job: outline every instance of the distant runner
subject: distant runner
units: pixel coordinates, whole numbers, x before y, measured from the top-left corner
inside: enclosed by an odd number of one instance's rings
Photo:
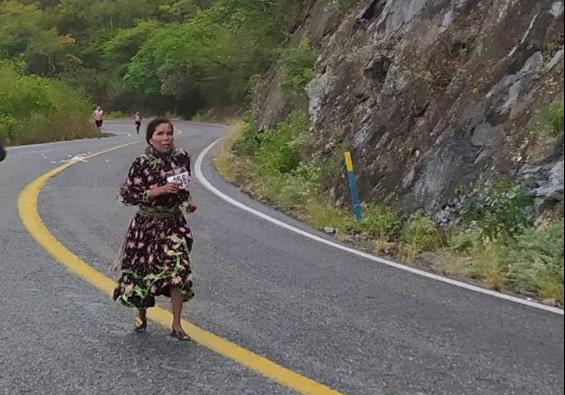
[[[101,107],[102,106],[97,106],[96,110],[93,113],[93,117],[95,121],[96,127],[100,130],[102,126],[104,119],[104,114],[105,114]]]
[[[136,112],[133,117],[135,124],[137,135],[139,135],[140,130],[143,117],[140,112]]]

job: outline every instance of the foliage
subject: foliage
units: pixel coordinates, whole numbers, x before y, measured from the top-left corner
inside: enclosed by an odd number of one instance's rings
[[[285,38],[286,27],[293,19],[302,2],[294,0],[260,0],[251,2],[240,0],[57,0],[37,2],[18,0],[0,1],[0,59],[24,60],[26,72],[60,79],[87,93],[93,102],[103,105],[107,110],[140,111],[155,113],[172,112],[187,116],[213,108],[233,108],[249,100],[248,92],[254,87],[249,82],[254,75],[262,75],[277,61]]]
[[[298,48],[290,48],[283,50],[279,61],[281,69],[283,70],[283,78],[281,85],[284,92],[291,97],[304,94],[304,89],[306,85],[312,78],[314,74],[314,66],[317,56],[315,51],[311,47],[309,40],[303,40]]]
[[[403,241],[414,247],[418,251],[435,251],[442,247],[443,242],[441,233],[434,221],[427,217],[415,217],[408,221],[404,228],[403,236],[402,237]]]
[[[0,2],[0,53],[8,58],[24,60],[26,64],[26,69],[33,73],[45,75],[55,75],[69,67],[76,61],[75,52],[75,40],[71,35],[60,35],[53,26],[53,18],[34,3],[28,4],[13,0]]]
[[[470,252],[478,245],[482,243],[482,237],[480,231],[475,228],[471,227],[462,231],[454,233],[448,240],[448,246],[451,251],[458,252]]]
[[[342,13],[344,14],[350,11],[353,7],[355,3],[355,0],[330,0],[330,3],[335,7]]]
[[[508,268],[508,279],[515,289],[539,293],[541,297],[555,298],[563,302],[564,258],[564,223],[561,219],[540,230],[532,227],[526,229],[513,240],[510,240],[501,247],[501,256]]]
[[[496,240],[501,237],[512,237],[523,229],[523,228],[532,224],[532,216],[533,198],[526,195],[523,190],[522,186],[505,181],[496,182],[492,188],[480,188],[474,191],[469,202],[464,210],[463,217],[468,223],[475,223],[485,238],[491,240]]]
[[[156,21],[146,20],[139,23],[132,27],[118,30],[113,37],[102,45],[103,57],[106,66],[111,69],[115,70],[120,77],[123,77],[127,69],[127,65],[133,56],[135,56],[145,42],[160,26]]]
[[[335,207],[331,205],[324,199],[316,195],[315,195],[308,199],[304,208],[307,220],[315,227],[319,229],[326,227],[330,227],[338,230],[339,232],[346,233],[353,230],[357,224],[350,210]]]
[[[237,0],[220,0],[208,9],[197,14],[189,21],[170,23],[153,32],[140,49],[127,65],[125,80],[128,85],[144,92],[148,96],[162,95],[172,97],[179,103],[187,102],[187,97],[198,97],[197,102],[188,102],[191,107],[184,107],[187,115],[191,115],[202,107],[227,106],[233,103],[239,103],[247,97],[248,81],[253,75],[264,73],[276,59],[276,50],[284,38],[283,34],[280,3],[265,0],[251,3]]]
[[[379,204],[369,204],[364,209],[364,219],[356,226],[360,231],[373,238],[380,239],[393,239],[399,236],[402,227],[402,223],[399,214],[392,208]]]
[[[449,240],[449,249],[447,253],[447,261],[456,261],[464,257],[466,262],[465,272],[475,278],[480,279],[493,289],[512,289],[517,291],[537,294],[542,298],[555,299],[563,304],[563,287],[564,223],[562,218],[540,228],[531,226],[522,228],[510,238],[501,238],[495,241],[483,238],[480,230],[472,227],[463,231],[455,233]]]
[[[49,80],[36,76],[28,76],[23,74],[24,64],[0,63],[0,138],[8,144],[34,143],[87,136],[94,136],[98,134],[89,124],[91,105],[82,95],[62,82]]]
[[[274,130],[266,131],[258,135],[258,146],[255,155],[255,162],[260,172],[287,174],[297,170],[301,162],[301,153],[304,148],[304,143],[300,137],[308,133],[308,119],[305,113],[301,112],[291,114],[288,121],[280,123]]]
[[[532,227],[530,217],[531,201],[523,192],[520,186],[501,182],[492,187],[476,190],[466,210],[467,221],[461,223],[462,228],[450,234],[439,228],[431,218],[421,216],[410,218],[405,223],[395,210],[380,204],[369,204],[364,207],[364,220],[356,222],[351,211],[331,204],[323,193],[324,172],[333,172],[334,180],[342,167],[336,156],[327,160],[313,159],[308,148],[312,143],[307,120],[304,114],[296,113],[285,122],[257,137],[254,124],[250,123],[239,129],[241,133],[230,142],[230,162],[222,162],[218,169],[229,176],[232,181],[243,185],[243,189],[257,198],[270,202],[306,220],[316,228],[330,227],[336,229],[338,240],[352,240],[347,234],[355,233],[366,246],[372,241],[379,253],[392,253],[403,262],[414,263],[423,251],[438,253],[438,262],[431,269],[450,275],[471,277],[491,288],[499,290],[508,289],[533,293],[543,298],[553,298],[563,304],[563,219],[539,229]],[[341,166],[333,166],[334,161]]]
[[[540,118],[544,126],[544,130],[550,135],[556,137],[564,135],[564,103],[557,103],[552,105],[540,114]]]

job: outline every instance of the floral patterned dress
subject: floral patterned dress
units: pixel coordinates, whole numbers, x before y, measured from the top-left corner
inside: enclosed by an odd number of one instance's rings
[[[121,275],[113,296],[115,300],[129,307],[146,308],[155,306],[155,297],[161,295],[170,296],[171,287],[179,288],[186,302],[194,296],[190,256],[193,240],[191,231],[182,212],[181,207],[188,208],[191,204],[191,195],[187,188],[176,194],[162,195],[153,200],[148,200],[148,190],[166,184],[169,177],[177,175],[190,176],[190,159],[186,151],[174,149],[171,154],[161,155],[150,146],[145,153],[137,158],[132,164],[127,177],[119,192],[119,198],[124,204],[139,206],[139,210],[131,221],[121,254]]]

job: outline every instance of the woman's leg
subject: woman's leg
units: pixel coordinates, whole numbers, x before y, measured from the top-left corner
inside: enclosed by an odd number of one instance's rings
[[[147,325],[147,320],[146,316],[147,310],[144,308],[138,308],[137,316],[135,320],[134,321],[134,330],[137,332],[145,332]]]
[[[183,301],[183,296],[181,292],[178,288],[172,288],[171,293],[171,300],[173,315],[173,320],[172,329],[176,331],[183,331],[181,320],[182,309],[184,300]]]
[[[145,321],[146,319],[147,309],[143,308],[138,308],[138,316],[140,320]]]

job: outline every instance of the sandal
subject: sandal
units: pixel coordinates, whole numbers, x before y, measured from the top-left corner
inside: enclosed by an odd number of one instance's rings
[[[187,341],[187,342],[192,340],[190,336],[189,336],[182,330],[177,331],[177,330],[172,329],[170,336],[177,339],[181,341]]]
[[[141,333],[146,331],[147,325],[147,319],[143,320],[137,316],[136,316],[134,320],[134,331],[137,333]]]

